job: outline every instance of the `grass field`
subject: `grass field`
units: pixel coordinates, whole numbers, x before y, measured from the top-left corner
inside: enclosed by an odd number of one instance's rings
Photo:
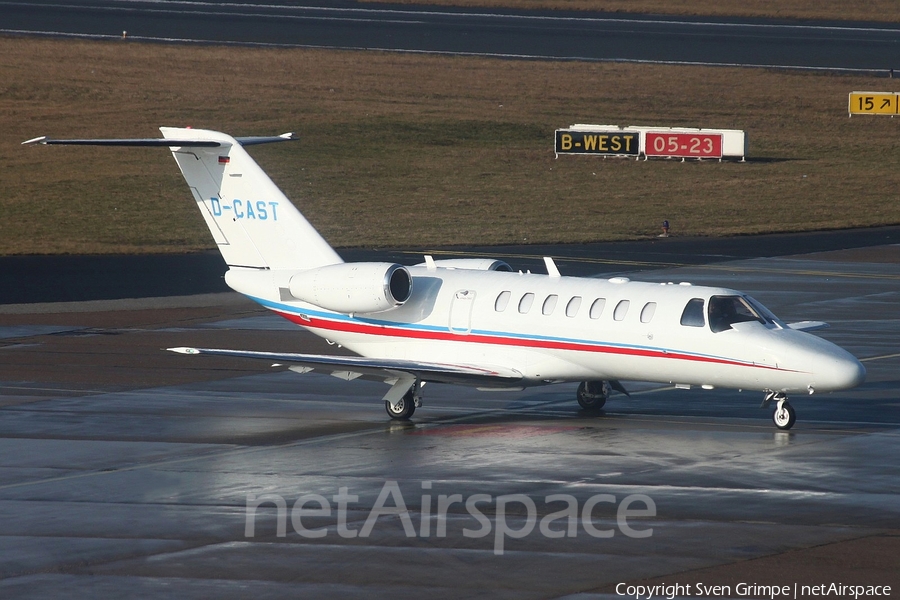
[[[896,0],[867,0],[852,2],[841,0],[720,0],[713,1],[707,0],[390,0],[390,3],[470,7],[502,7],[527,10],[551,9],[558,10],[617,12],[668,15],[763,17],[785,19],[814,19],[895,22],[900,21],[900,11]],[[377,3],[382,0],[361,0],[365,2]]]
[[[210,239],[173,160],[165,150],[20,146],[21,141],[40,135],[59,137],[157,137],[159,125],[205,127],[240,135],[298,132],[300,142],[251,148],[251,153],[329,241],[338,246],[427,246],[464,243],[571,242],[639,238],[658,234],[660,221],[668,218],[676,235],[722,235],[900,223],[899,118],[846,116],[847,93],[852,90],[899,90],[897,80],[741,69],[484,59],[355,52],[171,46],[0,37],[0,209],[0,254],[182,251],[212,247]],[[746,129],[753,161],[745,163],[634,161],[565,156],[553,159],[553,130],[578,122],[630,125],[696,126]]]

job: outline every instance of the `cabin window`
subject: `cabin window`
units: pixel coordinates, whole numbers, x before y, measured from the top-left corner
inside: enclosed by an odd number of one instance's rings
[[[525,314],[529,312],[533,303],[534,299],[534,293],[527,293],[522,296],[519,302],[518,306],[518,310],[521,314]]]
[[[606,300],[603,298],[599,298],[594,301],[591,305],[589,315],[591,319],[599,319],[605,307]]]
[[[643,308],[640,315],[640,319],[642,323],[649,323],[652,319],[654,315],[657,306],[657,302],[648,302]]]
[[[700,298],[694,298],[688,302],[682,314],[680,322],[682,326],[699,327],[705,327],[704,306],[704,300]]]
[[[713,332],[719,332],[731,329],[733,324],[741,322],[757,321],[763,324],[766,322],[746,300],[739,296],[714,296],[709,299],[708,314],[710,326]]]
[[[542,307],[542,313],[545,315],[551,315],[553,311],[554,311],[558,301],[558,295],[549,295],[545,300]]]
[[[511,295],[511,291],[502,291],[498,296],[495,302],[495,311],[499,312],[503,312],[507,308]]]
[[[576,316],[580,308],[582,300],[581,296],[573,296],[567,304],[566,309],[566,316],[571,318]]]
[[[620,321],[624,320],[630,306],[630,300],[621,300],[616,306],[614,310],[613,317],[615,321]]]

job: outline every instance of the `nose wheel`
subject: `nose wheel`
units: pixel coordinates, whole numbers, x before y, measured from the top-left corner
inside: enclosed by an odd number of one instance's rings
[[[796,420],[796,414],[794,408],[789,404],[787,396],[783,393],[779,392],[769,392],[766,396],[763,402],[763,407],[767,406],[770,402],[775,401],[777,404],[773,416],[773,421],[776,427],[781,430],[788,430],[792,428]]]
[[[785,400],[785,401],[779,403],[773,414],[773,422],[778,429],[785,430],[789,430],[795,424],[796,416],[794,408]]]

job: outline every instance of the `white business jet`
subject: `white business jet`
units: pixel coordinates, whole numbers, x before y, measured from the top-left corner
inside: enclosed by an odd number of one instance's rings
[[[547,274],[513,272],[505,262],[487,259],[426,260],[413,266],[377,262],[345,263],[243,149],[247,145],[289,140],[293,136],[238,138],[208,130],[161,128],[163,139],[54,140],[42,137],[24,143],[169,147],[229,268],[224,277],[230,287],[303,328],[358,353],[357,357],[200,348],[172,348],[173,352],[254,358],[287,364],[296,372],[322,371],[347,380],[359,377],[381,380],[390,386],[382,401],[391,419],[409,419],[421,401],[426,382],[470,385],[485,389],[515,389],[562,382],[580,382],[576,400],[588,412],[602,407],[613,389],[626,393],[620,380],[659,382],[679,387],[754,389],[764,392],[763,407],[776,402],[773,420],[778,429],[791,429],[796,419],[787,394],[841,391],[861,384],[866,370],[855,357],[832,343],[803,331],[825,326],[822,322],[784,323],[751,296],[726,288],[634,282],[620,276],[607,280],[561,276],[551,257],[545,259]]]

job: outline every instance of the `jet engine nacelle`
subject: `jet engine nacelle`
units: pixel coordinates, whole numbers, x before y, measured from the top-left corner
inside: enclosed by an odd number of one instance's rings
[[[303,271],[292,276],[289,283],[290,294],[299,300],[333,311],[347,314],[383,312],[400,306],[410,297],[412,290],[412,279],[406,268],[398,264],[386,263],[341,263]]]

